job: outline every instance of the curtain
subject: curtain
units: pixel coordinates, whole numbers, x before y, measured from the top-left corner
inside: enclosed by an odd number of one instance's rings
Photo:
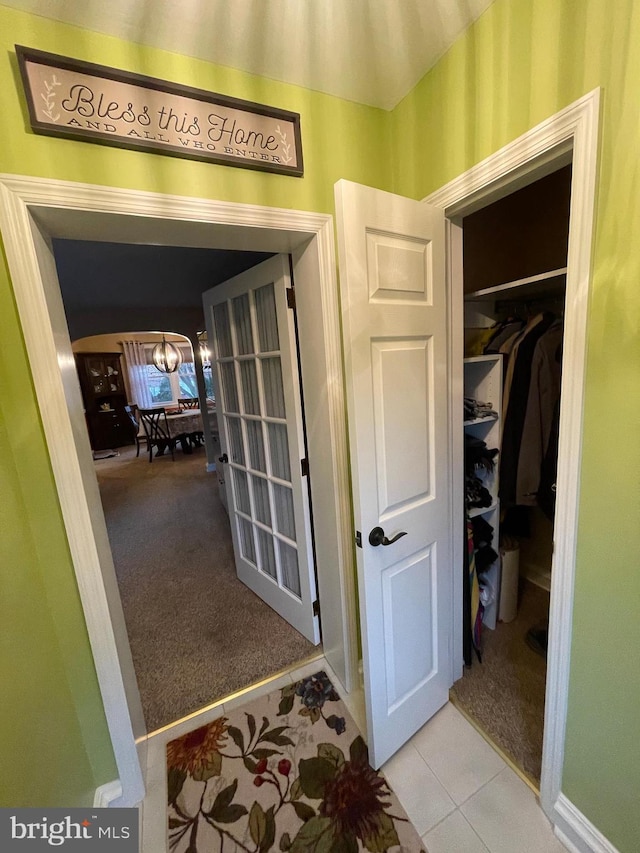
[[[131,390],[134,398],[133,402],[140,408],[149,408],[152,404],[152,398],[146,381],[147,367],[147,361],[145,348],[144,344],[134,341],[123,341],[124,357],[127,368],[130,385]]]

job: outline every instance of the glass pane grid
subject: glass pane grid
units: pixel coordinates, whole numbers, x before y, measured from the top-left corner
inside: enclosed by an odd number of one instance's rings
[[[274,541],[270,533],[256,526],[257,539],[259,546],[259,552],[260,560],[259,569],[271,579],[278,583],[278,573]]]
[[[235,297],[232,301],[232,308],[235,332],[236,352],[240,354],[252,353],[255,349],[250,306],[248,293]]]
[[[268,480],[256,474],[251,474],[250,479],[253,498],[253,515],[256,521],[260,521],[266,526],[270,527],[272,523],[271,500]]]
[[[275,512],[275,526],[278,531],[292,541],[296,541],[296,529],[294,511],[293,493],[291,488],[279,485],[272,484],[272,489]]]
[[[234,362],[225,362],[220,364],[220,371],[222,390],[222,404],[223,412],[239,413],[239,405],[237,381]]]
[[[244,558],[255,566],[256,564],[256,554],[253,527],[251,523],[239,515],[237,515],[238,533],[241,552]]]
[[[265,358],[258,361],[262,378],[261,387],[264,398],[264,405],[263,410],[267,416],[282,419],[286,419],[286,414],[283,383],[283,378],[280,357],[275,357]]]
[[[255,358],[250,360],[239,361],[241,381],[243,406],[243,413],[255,415],[260,415],[262,410],[261,397],[259,391],[259,378],[257,374]]]
[[[231,470],[234,500],[234,510],[247,516],[251,517],[252,512],[249,489],[248,475],[245,470],[234,466]]]
[[[235,460],[229,460],[229,467],[243,471],[274,485],[275,486],[290,490],[292,485],[291,481],[280,478],[272,473],[263,471],[252,467],[251,462],[242,462]]]
[[[273,529],[272,532],[274,540],[277,540],[297,550],[297,543],[295,540],[291,539],[276,529]]]
[[[282,575],[282,586],[291,592],[299,599],[301,598],[301,590],[299,566],[297,549],[293,548],[280,540],[278,546]]]
[[[259,347],[261,351],[268,351],[279,350],[279,341],[274,284],[270,283],[254,291],[255,310],[257,322]]]
[[[244,443],[241,419],[236,416],[225,415],[225,421],[227,428],[228,439],[227,444],[230,456],[230,462],[245,466]]]
[[[291,465],[284,395],[280,344],[278,334],[274,286],[270,284],[227,302],[217,317],[216,331],[225,338],[219,350],[218,366],[221,376],[223,402],[222,411],[231,415],[224,419],[228,426],[231,476],[234,493],[234,501],[242,554],[259,571],[286,592],[300,599],[301,593],[291,477]],[[221,328],[223,318],[229,323],[226,337]]]
[[[267,425],[268,447],[268,458],[272,475],[279,480],[287,482],[291,481],[291,465],[289,455],[289,450],[287,424],[270,422]]]
[[[265,446],[262,424],[259,420],[247,420],[245,424],[248,440],[249,457],[251,469],[263,473],[267,473],[266,463]]]
[[[286,480],[278,477],[272,474],[268,476],[269,481],[275,486],[288,488],[290,489],[292,484],[290,480]]]
[[[230,329],[228,303],[225,302],[213,307],[213,320],[215,332],[214,339],[217,357],[220,358],[233,355],[233,350]]]

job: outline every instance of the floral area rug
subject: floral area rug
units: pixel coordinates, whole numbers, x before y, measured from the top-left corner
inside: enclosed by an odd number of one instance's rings
[[[383,776],[369,765],[366,744],[324,671],[247,704],[167,744],[169,853],[263,853],[272,850],[294,853],[383,853],[387,851],[424,851],[424,845]]]

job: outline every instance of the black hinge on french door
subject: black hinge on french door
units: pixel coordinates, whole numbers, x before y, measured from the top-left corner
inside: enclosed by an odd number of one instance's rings
[[[296,304],[295,291],[293,287],[291,287],[286,289],[286,293],[287,303],[288,308],[294,310],[296,309]]]
[[[315,616],[319,616],[320,614],[320,608],[319,601],[317,598],[313,603],[312,608],[313,606],[313,615]]]
[[[304,476],[309,476],[309,465],[308,458],[305,458],[301,460],[301,474],[304,478]]]

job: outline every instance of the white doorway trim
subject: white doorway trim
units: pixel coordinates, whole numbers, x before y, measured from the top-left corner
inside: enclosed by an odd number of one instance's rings
[[[541,804],[552,822],[568,833],[567,821],[560,809],[568,695],[580,480],[587,321],[598,155],[599,90],[597,88],[426,198],[428,202],[444,208],[449,220],[451,363],[452,436],[454,484],[459,484],[452,508],[460,522],[453,525],[454,566],[462,565],[463,478],[462,473],[462,326],[463,302],[460,218],[572,160],[572,176],[563,365],[557,493],[563,497],[556,506],[541,791]],[[462,599],[460,578],[459,589],[454,589],[454,615],[454,678],[462,675]]]
[[[83,407],[52,250],[52,237],[291,253],[297,292],[302,378],[304,388],[324,653],[348,692],[357,679],[357,650],[351,514],[338,300],[332,216],[20,176],[0,175],[0,226],[85,617],[123,794],[111,805],[132,806],[144,798],[144,779],[141,763],[146,733],[83,413]]]

